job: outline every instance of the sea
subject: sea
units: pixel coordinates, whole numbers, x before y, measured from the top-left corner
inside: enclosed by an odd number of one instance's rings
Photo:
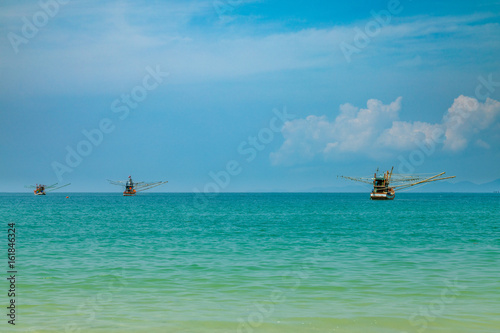
[[[399,333],[422,332],[500,332],[500,194],[401,193],[392,201],[370,201],[368,193],[234,193],[208,194],[174,193],[141,193],[134,197],[125,197],[118,193],[49,193],[44,195],[2,193],[0,197],[2,232],[0,246],[6,252],[14,246],[15,256],[11,267],[6,254],[0,262],[1,332],[233,332],[237,333],[352,332]],[[12,298],[15,305],[13,326],[10,306]],[[8,295],[13,276],[15,296]]]

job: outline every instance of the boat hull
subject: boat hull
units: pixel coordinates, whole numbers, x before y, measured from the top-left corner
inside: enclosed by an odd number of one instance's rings
[[[395,194],[393,193],[371,193],[370,196],[371,200],[393,200],[395,196]]]
[[[134,191],[125,191],[123,192],[123,196],[135,196],[136,192],[136,190],[132,190]]]

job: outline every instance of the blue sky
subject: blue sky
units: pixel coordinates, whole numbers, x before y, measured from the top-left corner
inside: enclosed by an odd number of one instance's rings
[[[349,185],[336,179],[338,174],[366,176],[377,168],[422,173],[446,171],[461,180],[482,183],[500,178],[500,1],[364,1],[348,2],[304,1],[45,1],[3,1],[0,10],[0,191],[25,191],[24,184],[72,182],[68,191],[116,191],[105,179],[125,179],[129,174],[138,180],[169,180],[169,184],[159,191],[203,191],[216,185],[218,191],[300,191],[315,188]],[[80,155],[68,161],[69,150]],[[94,144],[84,133],[94,133]]]

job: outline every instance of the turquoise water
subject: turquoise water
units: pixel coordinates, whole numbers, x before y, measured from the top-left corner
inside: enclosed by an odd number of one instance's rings
[[[367,194],[219,194],[200,198],[190,194],[145,194],[126,198],[118,194],[68,194],[57,193],[43,197],[30,194],[0,194],[0,205],[5,236],[0,237],[0,247],[7,248],[7,222],[16,222],[17,313],[15,331],[38,332],[490,332],[500,331],[500,194],[399,194],[394,201],[370,201]],[[4,305],[8,305],[7,282],[0,285]],[[4,313],[0,331],[13,330]],[[2,274],[7,277],[7,259],[4,259]]]

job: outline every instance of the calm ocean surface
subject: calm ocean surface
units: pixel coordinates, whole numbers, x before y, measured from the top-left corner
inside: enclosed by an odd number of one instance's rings
[[[0,247],[7,249],[7,222],[16,222],[17,269],[16,292],[17,313],[15,332],[361,332],[500,332],[500,194],[399,194],[394,201],[381,202],[369,201],[369,194],[223,194],[197,198],[192,194],[142,194],[135,197],[124,197],[118,193],[74,194],[49,194],[44,197],[27,194],[0,194],[0,208],[3,223]],[[15,331],[7,322],[7,260],[5,255],[1,264],[3,311],[0,331]]]

